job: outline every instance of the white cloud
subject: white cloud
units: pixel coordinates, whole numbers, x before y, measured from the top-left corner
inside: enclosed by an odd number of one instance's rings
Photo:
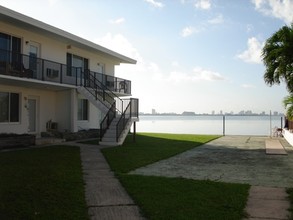
[[[48,0],[50,6],[54,6],[57,2],[59,0]]]
[[[246,50],[241,53],[237,55],[237,57],[245,62],[250,63],[255,63],[259,64],[262,63],[262,57],[261,59],[262,49],[264,45],[265,44],[260,42],[254,37],[252,37],[248,39],[247,46],[248,46],[247,50]]]
[[[191,73],[188,73],[180,71],[172,71],[167,79],[169,81],[177,83],[197,82],[198,81],[218,81],[225,80],[225,76],[224,78],[220,73],[199,67],[195,67],[192,71]]]
[[[247,23],[246,28],[247,33],[251,33],[249,32],[253,31],[254,27],[252,24],[248,24]]]
[[[251,0],[254,5],[255,5],[255,9],[265,15],[275,17],[284,21],[285,23],[290,24],[293,20],[293,12],[292,14],[293,8],[293,1],[291,0]]]
[[[118,34],[114,35],[110,33],[107,33],[106,35],[101,38],[97,39],[94,40],[94,42],[109,49],[124,55],[135,59],[137,60],[141,58],[137,50],[122,34]]]
[[[255,86],[251,84],[242,84],[241,87],[247,89],[251,88],[255,88]]]
[[[220,73],[206,69],[204,69],[200,67],[196,67],[193,69],[194,79],[198,80],[213,81],[225,80],[225,76],[224,78]]]
[[[213,24],[220,24],[224,22],[224,19],[222,14],[219,14],[218,16],[212,19],[208,20],[208,23]]]
[[[188,26],[188,27],[183,28],[180,34],[182,37],[188,37],[196,33],[198,33],[202,31],[204,29],[202,28],[197,28],[192,26]]]
[[[164,6],[164,4],[158,1],[154,0],[144,0],[149,3],[153,6],[159,8],[165,7]]]
[[[113,24],[117,24],[117,25],[121,24],[125,22],[125,18],[121,17],[122,18],[118,18],[114,20],[110,20],[110,23]]]
[[[196,8],[204,10],[209,10],[211,8],[211,4],[210,0],[196,0],[195,4],[194,5]]]
[[[181,32],[181,36],[183,37],[187,37],[193,34],[194,32],[194,28],[189,26],[190,27],[185,27]]]

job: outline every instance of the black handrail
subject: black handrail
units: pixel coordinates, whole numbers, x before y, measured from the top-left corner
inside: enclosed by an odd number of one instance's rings
[[[131,117],[131,101],[127,106],[125,110],[121,116],[116,126],[116,140],[118,143],[119,139],[119,138]]]
[[[115,107],[115,103],[113,103],[111,107],[108,111],[104,118],[101,122],[100,125],[100,139],[101,141],[103,137],[106,132],[106,131],[109,127],[114,118],[115,118],[116,114]]]
[[[117,124],[116,125],[116,141],[118,142],[121,135],[130,119],[134,117],[138,118],[138,99],[137,99],[132,98],[124,101],[129,101],[129,102],[125,110],[121,116]]]
[[[33,57],[16,52],[13,52],[9,50],[4,50],[0,49],[0,74],[21,77],[29,78],[38,80],[58,83],[62,84],[77,85],[75,86],[81,85],[81,81],[83,77],[81,77],[82,69],[78,67],[68,67],[67,65],[59,63],[54,61]],[[123,93],[129,95],[131,94],[131,81],[124,79],[119,78],[91,71],[90,72],[94,77],[94,78],[99,80],[108,90],[113,92]]]

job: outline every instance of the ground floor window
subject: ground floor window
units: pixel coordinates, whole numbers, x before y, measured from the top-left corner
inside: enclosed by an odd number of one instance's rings
[[[19,111],[20,113],[19,106],[20,108],[19,101],[19,94],[17,93],[0,92],[0,123],[3,122],[19,122]]]
[[[78,120],[88,120],[88,100],[86,99],[78,99]]]

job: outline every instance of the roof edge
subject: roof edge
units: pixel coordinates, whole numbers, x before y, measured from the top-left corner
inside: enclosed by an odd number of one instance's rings
[[[46,23],[25,15],[0,5],[0,13],[17,20],[28,24],[34,26],[38,28],[52,33],[53,34],[59,35],[61,37],[66,38],[79,44],[82,44],[88,47],[90,47],[98,51],[102,52],[119,59],[120,63],[124,63],[135,64],[137,63],[137,61],[131,58],[116,52],[107,48],[75,35],[61,29],[53,26]]]

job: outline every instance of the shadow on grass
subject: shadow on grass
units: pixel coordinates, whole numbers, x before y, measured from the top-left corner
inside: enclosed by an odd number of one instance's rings
[[[150,219],[170,219],[174,220],[179,219],[183,219],[222,220],[240,220],[246,217],[244,210],[248,195],[249,185],[245,184],[239,184],[223,183],[208,181],[193,180],[180,178],[172,178],[148,176],[130,175],[123,174],[118,177],[128,192],[143,211],[144,216]]]
[[[63,146],[48,147],[4,152],[0,153],[0,219],[88,219],[87,210],[84,193],[84,185],[81,167],[79,147]]]

